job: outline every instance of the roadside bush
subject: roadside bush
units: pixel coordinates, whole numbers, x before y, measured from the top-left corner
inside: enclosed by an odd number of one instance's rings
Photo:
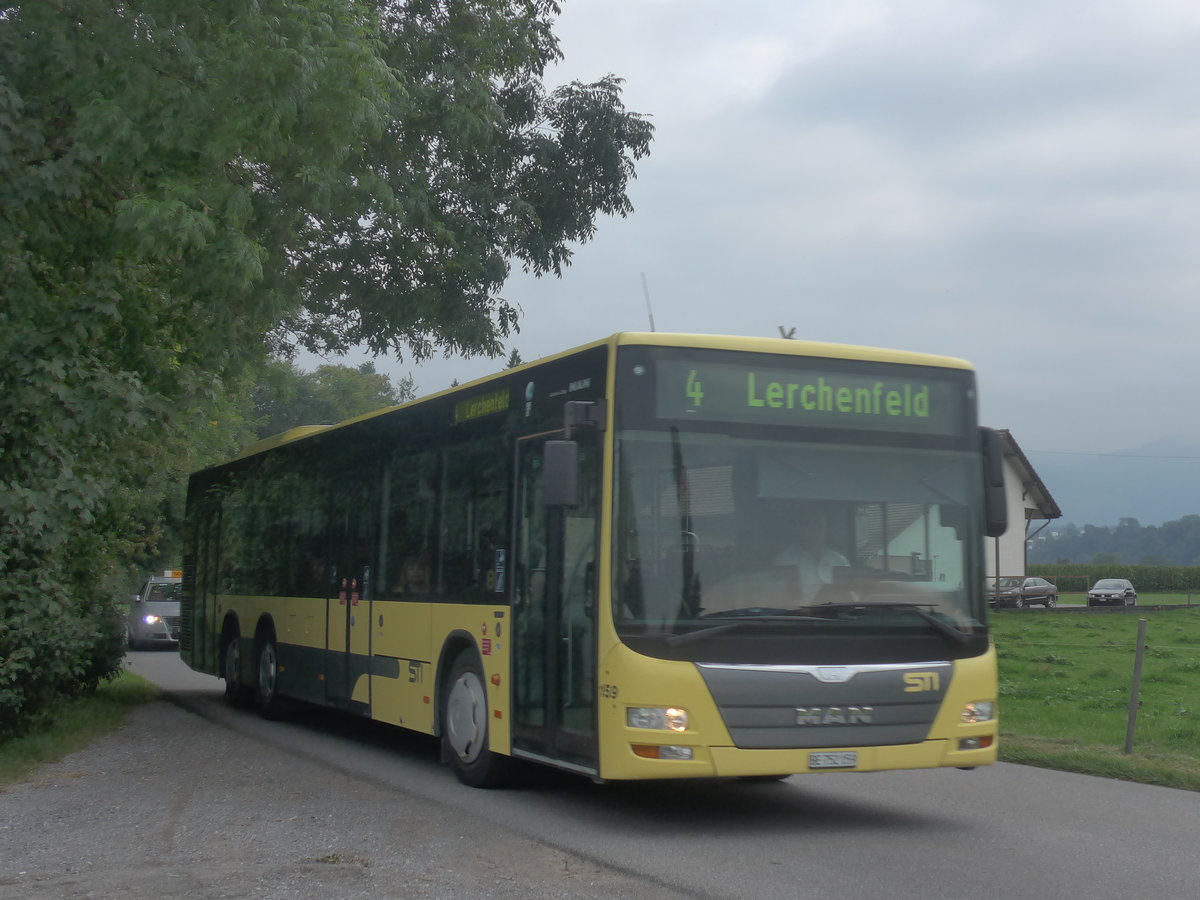
[[[52,567],[6,572],[0,580],[0,740],[7,739],[36,723],[51,717],[59,700],[95,689],[103,680],[118,672],[124,648],[120,612],[113,597],[101,595],[95,578],[78,581]]]

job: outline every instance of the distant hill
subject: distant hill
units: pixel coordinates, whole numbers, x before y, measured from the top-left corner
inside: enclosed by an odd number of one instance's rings
[[[1128,449],[1097,447],[1094,453],[1056,453],[1037,450],[1035,441],[1015,435],[1033,466],[1062,511],[1063,516],[1048,528],[1068,523],[1115,526],[1123,517],[1136,518],[1141,525],[1154,525],[1200,513],[1200,442],[1177,439],[1163,440]],[[1115,445],[1121,438],[1106,437],[1098,430],[1095,437]]]
[[[1028,554],[1029,564],[1067,563],[1110,564],[1154,566],[1200,566],[1200,515],[1190,515],[1158,525],[1139,526],[1131,517],[1114,526],[1085,525],[1081,528],[1070,523],[1056,530],[1044,529],[1032,539]]]

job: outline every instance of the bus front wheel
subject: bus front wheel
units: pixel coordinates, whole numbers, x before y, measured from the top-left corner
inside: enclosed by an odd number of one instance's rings
[[[489,720],[486,689],[482,669],[475,654],[468,650],[458,655],[449,671],[443,698],[442,753],[462,783],[475,787],[495,787],[505,783],[509,777],[509,760],[489,750]]]

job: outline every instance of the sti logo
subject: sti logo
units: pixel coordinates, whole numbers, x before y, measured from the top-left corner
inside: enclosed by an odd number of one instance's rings
[[[937,691],[941,689],[940,676],[937,672],[912,672],[904,674],[903,679],[906,685],[904,692],[922,692]]]

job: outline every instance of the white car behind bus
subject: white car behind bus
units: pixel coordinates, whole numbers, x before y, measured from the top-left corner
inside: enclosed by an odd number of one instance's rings
[[[181,617],[180,610],[181,570],[166,570],[162,576],[152,576],[143,585],[138,594],[132,596],[130,610],[126,618],[125,632],[127,645],[132,649],[153,645],[178,645]]]

